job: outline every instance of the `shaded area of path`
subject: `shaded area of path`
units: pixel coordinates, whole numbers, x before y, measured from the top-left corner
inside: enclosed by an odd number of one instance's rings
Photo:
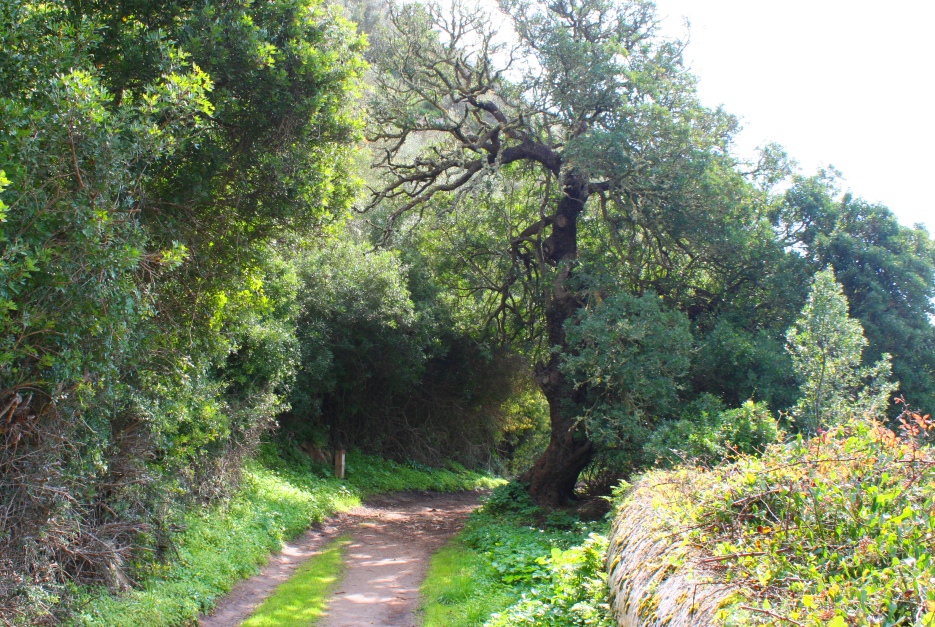
[[[418,590],[428,566],[429,557],[461,528],[466,518],[478,504],[480,492],[444,493],[415,492],[374,497],[362,506],[317,525],[286,546],[281,553],[274,555],[259,574],[236,585],[229,595],[220,600],[215,613],[200,620],[199,627],[236,627],[306,560],[316,554],[331,540],[345,533],[351,534],[351,542],[346,549],[344,576],[319,624],[323,627],[413,627],[417,624],[413,613],[419,602]]]

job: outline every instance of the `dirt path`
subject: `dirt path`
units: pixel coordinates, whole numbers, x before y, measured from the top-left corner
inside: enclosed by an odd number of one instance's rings
[[[212,615],[201,619],[199,627],[237,627],[281,583],[287,580],[299,565],[315,554],[332,539],[344,533],[351,534],[351,541],[346,550],[344,576],[330,603],[326,614],[320,622],[321,627],[414,627],[416,623],[413,613],[419,601],[418,589],[424,577],[431,554],[460,529],[468,515],[478,504],[479,494],[472,492],[448,494],[417,492],[374,497],[364,505],[314,527],[273,557],[259,574],[238,584],[229,595],[219,601],[217,609]]]

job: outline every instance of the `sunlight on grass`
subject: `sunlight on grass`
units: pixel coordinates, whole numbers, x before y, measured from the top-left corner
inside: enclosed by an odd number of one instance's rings
[[[339,481],[331,476],[330,469],[315,465],[304,454],[267,444],[260,447],[258,459],[247,463],[240,488],[230,500],[205,509],[197,508],[186,515],[184,532],[173,538],[179,560],[152,563],[139,573],[140,588],[118,596],[111,595],[105,588],[86,588],[69,625],[76,627],[173,627],[195,624],[199,614],[211,612],[220,596],[229,591],[237,581],[255,574],[271,553],[281,549],[282,544],[329,515],[358,506],[365,495],[401,490],[428,490],[451,491],[493,487],[504,481],[452,464],[452,469],[416,468],[349,450],[347,480]]]
[[[319,618],[325,609],[329,595],[339,578],[342,570],[344,549],[349,542],[348,537],[341,537],[330,544],[322,553],[311,558],[297,570],[293,577],[278,587],[242,625],[242,627],[309,627]]]
[[[438,551],[432,558],[427,577],[421,588],[424,603],[422,610],[424,618],[423,627],[477,627],[484,624],[493,612],[503,609],[515,600],[514,594],[497,580],[494,572],[482,557],[457,540]]]

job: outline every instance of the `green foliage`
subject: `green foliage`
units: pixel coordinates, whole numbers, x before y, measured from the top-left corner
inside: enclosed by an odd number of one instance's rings
[[[320,416],[320,404],[326,395],[346,403],[346,407],[330,407],[334,412],[351,417],[366,413],[373,409],[366,401],[374,397],[373,405],[385,404],[392,396],[408,389],[420,376],[426,360],[427,329],[418,320],[406,281],[405,269],[401,266],[397,256],[390,252],[368,252],[368,246],[351,243],[339,243],[327,249],[311,252],[301,261],[300,278],[302,287],[299,305],[298,334],[301,347],[302,367],[292,397],[292,411],[296,418],[314,419]]]
[[[66,582],[96,582],[120,589],[149,556],[163,553],[174,511],[187,503],[210,500],[229,491],[243,460],[280,410],[297,363],[293,330],[296,281],[284,261],[293,242],[308,238],[345,212],[356,185],[346,166],[359,124],[353,97],[363,68],[359,38],[337,12],[313,0],[230,3],[14,0],[0,5],[0,160],[4,220],[0,229],[0,405],[5,413],[0,430],[0,499],[8,505],[0,537],[5,566],[0,576],[0,609],[29,621],[55,612]]]
[[[933,428],[927,418],[906,411],[902,437],[864,418],[847,421],[813,440],[799,437],[784,445],[772,445],[763,457],[750,457],[707,471],[685,470],[651,479],[667,481],[681,496],[665,505],[672,510],[673,540],[704,547],[723,569],[721,576],[737,587],[737,598],[720,612],[722,625],[772,625],[776,614],[810,627],[833,624],[926,624],[935,618],[935,592],[919,583],[930,581],[935,574],[929,546],[934,523],[929,513],[935,502],[932,450],[920,444]],[[771,611],[772,615],[743,608]]]
[[[296,570],[289,580],[279,586],[241,625],[245,627],[307,627],[318,619],[324,611],[330,594],[338,580],[342,570],[344,549],[350,541],[346,536],[334,541]]]
[[[501,581],[516,586],[529,586],[549,579],[548,559],[552,556],[552,548],[565,549],[584,537],[591,528],[580,522],[571,529],[555,529],[543,525],[545,512],[537,506],[519,484],[510,483],[495,490],[484,507],[473,515],[459,536],[466,545],[483,554]]]
[[[885,352],[893,355],[894,378],[900,381],[900,391],[918,407],[935,407],[935,327],[931,320],[935,290],[935,245],[929,233],[919,225],[910,228],[899,224],[892,212],[884,206],[871,204],[848,193],[841,195],[837,189],[837,173],[830,171],[811,177],[797,177],[774,211],[774,219],[788,245],[796,249],[814,270],[831,266],[850,303],[850,315],[860,321],[869,342],[864,359],[869,362],[880,359]]]
[[[604,557],[607,546],[607,537],[592,532],[582,544],[563,551],[553,547],[549,558],[538,558],[548,565],[548,578],[519,601],[503,611],[495,613],[486,624],[490,627],[505,627],[516,625],[571,627],[612,627],[615,623],[608,610]]]
[[[604,627],[612,625],[606,605],[606,577],[603,566],[606,538],[598,533],[601,525],[588,525],[578,522],[568,526],[535,525],[535,521],[543,518],[543,511],[536,507],[522,487],[514,483],[496,489],[482,509],[472,515],[462,533],[434,559],[422,589],[424,597],[425,627],[439,627],[450,624],[467,627],[514,625],[567,626],[597,625]],[[473,589],[466,589],[467,577],[471,577]]]
[[[492,515],[501,515],[528,520],[533,519],[543,514],[543,510],[538,507],[520,483],[516,482],[511,482],[496,490],[487,498],[483,511]]]
[[[529,381],[526,385],[520,388],[501,408],[504,414],[504,423],[502,433],[502,440],[498,446],[501,461],[504,463],[508,476],[516,476],[529,468],[547,446],[549,439],[549,408],[547,400],[533,382]]]
[[[757,320],[757,316],[724,316],[715,320],[713,326],[699,324],[693,331],[695,342],[690,375],[691,392],[717,396],[729,406],[738,406],[751,397],[767,403],[775,410],[783,410],[795,404],[798,394],[791,358],[785,348],[785,331],[797,312],[788,306],[788,320]],[[779,308],[774,294],[767,294],[759,305],[771,309]],[[797,311],[802,305],[795,294],[792,300]],[[750,331],[751,326],[757,330]]]
[[[548,399],[552,432],[572,432],[572,437],[555,437],[527,476],[536,498],[557,505],[570,497],[576,475],[592,456],[592,441],[620,449],[623,470],[641,465],[641,448],[658,416],[673,412],[679,386],[689,371],[690,323],[703,335],[728,315],[745,334],[740,340],[779,340],[790,310],[782,285],[797,265],[780,243],[766,213],[769,195],[748,182],[728,155],[736,120],[721,110],[706,109],[698,100],[694,80],[682,63],[682,43],[662,36],[652,2],[637,0],[583,0],[566,5],[537,1],[503,0],[499,15],[488,16],[478,7],[400,4],[388,10],[388,31],[372,54],[377,71],[367,135],[373,149],[374,185],[367,204],[386,242],[404,242],[412,230],[419,246],[439,258],[439,273],[460,303],[458,310],[486,335],[538,361],[536,373]],[[656,327],[641,338],[642,329],[620,329],[634,335],[614,344],[604,340],[632,314],[634,326]],[[775,149],[764,157],[764,178],[785,170]],[[781,379],[771,368],[764,368],[744,384]],[[581,326],[596,334],[576,345],[575,328]],[[743,380],[742,368],[755,358],[728,370],[729,378]],[[661,297],[665,308],[652,310],[650,293]],[[691,393],[712,392],[720,376]]]
[[[486,558],[457,539],[441,549],[433,555],[428,572],[420,590],[423,600],[422,610],[424,627],[477,627],[484,624],[492,613],[503,609],[514,603],[517,597],[513,587],[501,581]]]
[[[358,185],[354,149],[364,118],[357,103],[364,41],[336,7],[317,0],[202,2],[187,0],[9,0],[0,5],[0,378],[0,612],[26,622],[59,620],[77,582],[122,589],[134,578],[148,583],[126,595],[140,604],[101,611],[186,621],[263,554],[248,551],[233,562],[216,549],[225,534],[264,550],[346,498],[298,450],[286,450],[289,464],[262,450],[268,469],[248,465],[240,491],[227,503],[245,461],[280,415],[283,441],[382,451],[405,463],[349,457],[348,478],[356,493],[409,488],[442,489],[491,484],[481,476],[423,466],[453,456],[467,464],[489,463],[497,445],[517,473],[545,448],[547,419],[574,434],[574,445],[608,477],[683,456],[708,464],[760,449],[777,436],[770,410],[793,406],[796,370],[804,397],[792,414],[805,432],[880,408],[890,393],[889,359],[913,402],[935,400],[935,247],[924,229],[900,227],[888,209],[836,194],[830,177],[799,178],[781,199],[767,191],[788,169],[782,152],[768,147],[752,182],[726,154],[737,121],[700,104],[679,43],[659,36],[652,2],[583,0],[573,5],[507,0],[499,4],[511,29],[504,39],[485,16],[461,4],[450,16],[437,5],[402,4],[378,16],[363,2],[357,14],[387,28],[376,37],[369,137],[376,158],[370,220],[339,233]],[[489,558],[493,595],[513,586],[544,586],[550,600],[531,596],[505,619],[600,620],[586,608],[597,595],[590,547],[565,557],[535,540],[536,532],[518,531],[495,547],[477,535],[468,548]],[[568,513],[543,514],[513,486],[492,498],[487,511],[576,530]],[[189,514],[179,551],[202,551],[203,572],[165,563],[181,513],[201,508],[234,522]],[[813,270],[828,266],[788,338],[790,354],[779,350]],[[398,250],[375,252],[362,234],[375,225]],[[534,361],[545,394],[533,393],[528,372]]]
[[[801,428],[811,432],[830,425],[832,418],[839,420],[845,419],[858,412],[874,415],[887,406],[896,385],[889,384],[890,356],[885,354],[880,363],[869,369],[860,369],[862,352],[867,343],[860,322],[849,317],[847,300],[832,270],[823,270],[816,275],[806,304],[799,318],[787,334],[789,350],[796,370],[802,381],[801,398],[793,412]],[[866,379],[867,385],[860,385]]]
[[[627,465],[633,467],[641,464],[642,449],[652,430],[654,418],[674,411],[678,400],[677,391],[681,380],[688,370],[692,340],[687,319],[682,313],[666,308],[658,296],[652,294],[636,297],[616,291],[591,309],[582,310],[566,330],[569,346],[573,352],[563,356],[562,371],[574,381],[576,387],[587,391],[588,398],[582,411],[591,439],[609,448],[623,449],[630,458]]]
[[[353,446],[401,460],[414,459],[434,465],[455,458],[470,465],[489,464],[506,419],[504,403],[524,382],[515,357],[504,351],[494,351],[455,328],[447,303],[415,251],[374,251],[371,244],[359,243],[349,236],[322,249],[303,252],[297,263],[300,282],[297,323],[301,365],[290,397],[291,411],[280,419],[286,437],[339,448]],[[404,253],[411,263],[403,264]]]
[[[684,462],[696,463],[709,466],[734,457],[762,452],[766,447],[779,439],[780,433],[777,423],[765,403],[758,403],[748,400],[739,408],[727,410],[717,398],[710,396],[703,396],[686,406],[680,419],[664,423],[654,432],[646,446],[647,454],[654,456],[658,462],[671,466]]]
[[[146,251],[150,243],[137,218],[149,167],[178,151],[178,145],[201,134],[213,109],[207,98],[213,82],[177,48],[157,38],[148,43],[159,51],[160,65],[152,82],[142,87],[137,98],[124,98],[114,105],[114,95],[106,89],[104,73],[92,67],[86,48],[99,39],[92,22],[71,25],[62,6],[51,4],[40,11],[26,3],[16,2],[3,5],[3,50],[18,57],[5,60],[0,103],[5,138],[0,154],[8,178],[5,195],[14,210],[5,219],[2,235],[2,352],[0,364],[5,390],[35,389],[49,395],[78,393],[85,401],[93,395],[100,379],[112,378],[130,344],[134,327],[153,314],[148,285],[136,282],[140,263],[158,262],[159,248]],[[169,256],[185,257],[185,249],[177,246]]]
[[[443,492],[482,489],[492,489],[507,482],[482,472],[468,470],[455,463],[449,463],[450,468],[429,467],[413,462],[403,464],[390,460],[364,454],[352,449],[347,453],[345,470],[347,483],[362,496],[380,493],[414,490],[426,490]],[[264,464],[279,473],[304,475],[310,473],[327,477],[332,475],[331,469],[323,467],[295,448],[286,444],[275,445],[267,443],[261,446],[260,457]]]

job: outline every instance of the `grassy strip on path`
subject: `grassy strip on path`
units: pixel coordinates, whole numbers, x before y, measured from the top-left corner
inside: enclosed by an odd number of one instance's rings
[[[425,627],[471,627],[482,625],[491,614],[504,609],[518,598],[511,586],[502,582],[487,560],[460,540],[456,540],[438,551],[432,558],[425,582],[421,588],[421,593],[425,602],[422,609]]]
[[[178,627],[196,624],[198,615],[212,610],[216,599],[230,590],[237,581],[255,574],[271,553],[280,550],[283,543],[328,516],[360,504],[362,498],[370,494],[406,490],[452,491],[494,487],[499,481],[482,474],[463,470],[416,468],[356,453],[348,455],[346,482],[326,476],[323,470],[297,455],[284,460],[269,448],[246,466],[239,489],[230,500],[202,510],[191,511],[185,517],[185,531],[175,539],[176,556],[167,563],[153,563],[137,574],[139,587],[119,596],[97,589],[81,590],[71,622],[76,627]]]
[[[321,616],[327,605],[327,601],[339,578],[343,565],[344,549],[350,541],[347,536],[342,536],[329,544],[321,553],[314,556],[301,566],[291,578],[276,588],[275,592],[263,602],[249,618],[240,627],[309,627]]]
[[[606,522],[582,523],[563,513],[547,515],[535,506],[521,487],[511,484],[497,489],[482,509],[472,515],[463,532],[433,557],[427,577],[421,588],[423,599],[423,627],[510,627],[517,625],[548,627],[582,626],[612,627],[607,604],[606,576],[603,563],[606,546]]]

